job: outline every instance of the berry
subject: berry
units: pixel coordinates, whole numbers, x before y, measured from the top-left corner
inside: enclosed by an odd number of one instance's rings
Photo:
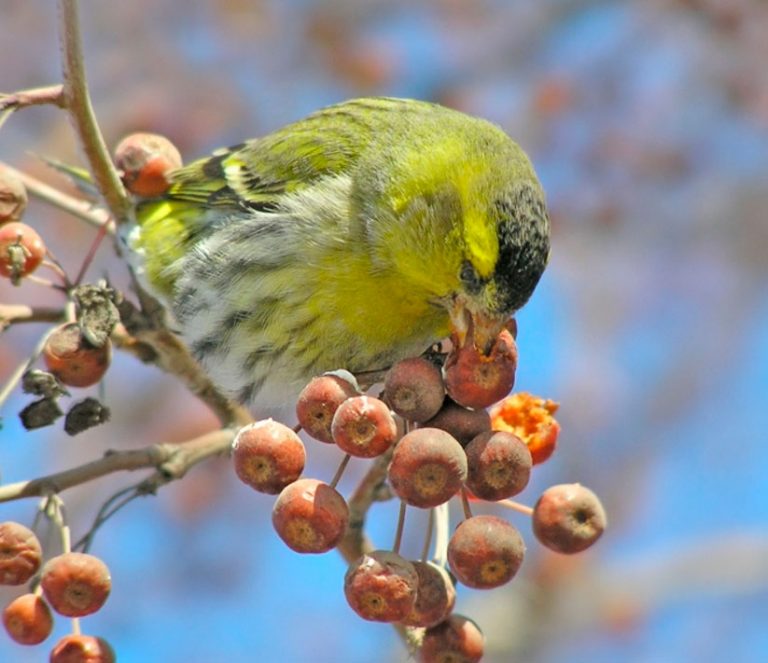
[[[16,643],[27,645],[34,645],[43,642],[51,633],[53,626],[53,619],[50,609],[43,599],[35,594],[29,593],[20,596],[10,602],[3,612],[3,623],[7,632]]]
[[[400,621],[410,613],[416,600],[419,577],[413,564],[398,554],[390,551],[376,551],[362,556],[350,566],[345,576],[344,587],[345,595],[350,606],[360,617],[369,621],[390,622]]]
[[[26,583],[39,569],[42,557],[42,552],[40,544],[35,534],[22,524],[11,521],[0,523],[0,585],[20,585]]]
[[[396,364],[387,372],[384,385],[385,399],[396,413],[405,419],[416,422],[423,422],[435,416],[442,406],[445,396],[445,390],[440,369],[434,363],[422,357],[404,359]]]
[[[86,340],[78,324],[73,322],[62,325],[50,335],[43,350],[43,358],[48,369],[52,373],[64,384],[75,387],[86,387],[98,383],[102,378],[110,364],[111,356],[111,344],[108,340],[103,347],[95,347]]]
[[[480,433],[491,430],[491,420],[488,412],[484,409],[471,410],[459,405],[447,397],[442,408],[434,417],[424,423],[424,427],[438,428],[447,432],[457,439],[461,445],[465,446]]]
[[[111,580],[109,570],[102,560],[90,554],[70,552],[53,557],[44,565],[41,575],[41,586],[46,599],[57,613],[70,617],[79,617],[94,613],[103,606],[111,590]]]
[[[337,408],[348,398],[358,395],[356,387],[347,380],[337,375],[328,374],[313,378],[302,391],[297,402],[296,411],[299,424],[313,438],[326,443],[333,443],[333,438],[331,430],[332,421]]]
[[[421,663],[475,663],[481,660],[484,652],[484,637],[478,626],[472,621],[460,615],[451,615],[444,621],[426,630],[419,653],[419,659]]]
[[[302,553],[323,553],[335,547],[345,533],[349,518],[349,509],[343,497],[331,486],[315,479],[300,479],[289,485],[281,492],[274,505],[272,513],[273,526],[282,540],[294,551]]]
[[[430,562],[414,561],[412,563],[418,575],[418,588],[414,605],[408,614],[402,621],[403,625],[418,627],[430,627],[444,620],[450,613],[455,605],[456,595],[455,587],[445,569]]]
[[[11,222],[0,226],[0,276],[9,277],[14,285],[23,277],[33,272],[38,267],[45,257],[47,250],[40,235],[31,227],[21,222]]]
[[[511,580],[517,572],[522,562],[525,550],[524,542],[517,529],[505,520],[494,516],[480,515],[466,519],[459,524],[449,542],[447,551],[450,568],[458,580],[467,586],[480,589],[491,589],[504,584]]]
[[[277,494],[290,484],[298,479],[304,468],[306,457],[304,445],[296,433],[290,428],[271,419],[267,419],[247,425],[238,432],[232,446],[235,471],[239,479],[261,493]]]
[[[71,634],[63,637],[58,641],[51,652],[49,659],[50,663],[114,663],[116,659],[113,649],[108,642],[101,638],[92,636]]]
[[[387,405],[377,398],[362,395],[349,398],[340,405],[334,414],[331,429],[333,439],[341,450],[356,457],[371,458],[381,455],[390,448],[397,438],[397,426]]]
[[[528,483],[532,465],[531,455],[526,445],[516,436],[510,433],[489,431],[478,435],[465,449],[468,467],[467,486],[474,495],[484,500],[495,501],[508,498],[521,492]]]
[[[424,508],[434,507],[447,501],[459,490],[467,475],[467,460],[464,451],[459,443],[446,432],[432,428],[419,428],[403,436],[395,448],[388,471],[389,480],[395,493],[408,504]]]
[[[16,221],[21,218],[27,205],[28,198],[25,186],[19,177],[7,168],[0,167],[0,224],[12,221]]]
[[[513,433],[526,443],[532,456],[532,460],[534,465],[544,462],[551,456],[555,449],[560,427],[553,416],[560,405],[552,400],[540,398],[526,392],[518,392],[505,398],[491,409],[492,426],[494,430],[507,431]]]
[[[156,197],[166,192],[170,185],[169,177],[172,171],[181,167],[182,161],[179,151],[167,138],[156,134],[146,133],[134,133],[122,139],[115,149],[115,164],[120,172],[123,183],[128,191],[142,197]]]
[[[557,552],[568,554],[577,553],[589,547],[602,535],[607,523],[605,511],[598,497],[589,489],[579,484],[559,484],[551,487],[544,491],[534,507],[532,523],[535,536],[546,547]]]
[[[447,392],[452,399],[461,405],[473,408],[481,408],[489,406],[502,398],[510,392],[514,384],[518,356],[515,341],[508,330],[503,330],[495,340],[490,352],[486,355],[471,343],[453,349],[446,360],[444,372]]]

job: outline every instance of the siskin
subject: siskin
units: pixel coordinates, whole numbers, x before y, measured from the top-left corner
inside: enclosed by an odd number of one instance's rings
[[[213,380],[239,401],[276,406],[295,396],[313,375],[343,367],[353,372],[385,369],[401,358],[417,355],[452,332],[461,341],[488,348],[507,320],[529,299],[548,262],[550,230],[543,193],[528,157],[502,130],[492,124],[431,103],[396,98],[363,98],[331,106],[266,136],[226,149],[172,172],[166,193],[137,203],[136,223],[126,239],[137,257],[138,275],[168,305],[180,333]]]

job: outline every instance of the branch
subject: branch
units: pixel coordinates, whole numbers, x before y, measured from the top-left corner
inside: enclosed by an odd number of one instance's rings
[[[235,434],[234,429],[220,429],[185,442],[177,443],[160,443],[134,450],[107,452],[103,458],[66,470],[35,479],[0,486],[0,503],[28,497],[38,497],[56,493],[118,471],[132,471],[154,467],[158,471],[151,477],[158,486],[183,477],[190,468],[209,457],[222,454],[228,451]]]
[[[95,182],[116,222],[123,223],[129,219],[131,207],[128,197],[113,165],[96,120],[88,92],[83,59],[77,0],[59,0],[59,26],[62,55],[64,84],[63,91],[65,105],[72,120],[89,164]]]
[[[65,105],[63,91],[63,87],[61,84],[19,91],[8,94],[0,94],[0,111],[9,110],[15,110],[24,107],[36,105],[54,105],[64,109]]]
[[[59,322],[66,320],[66,312],[64,308],[39,307],[33,307],[25,305],[0,304],[0,333],[13,324],[39,322]]]
[[[71,214],[95,227],[100,228],[109,223],[108,231],[111,235],[114,231],[109,214],[106,210],[94,207],[92,203],[69,195],[21,171],[16,169],[4,162],[0,161],[0,167],[9,171],[21,180],[29,193],[34,197]]]
[[[377,457],[348,501],[350,514],[348,528],[337,547],[340,553],[348,563],[354,562],[358,557],[375,549],[371,541],[364,533],[365,518],[372,504],[380,499],[381,491],[387,475],[387,468],[391,459],[392,449],[381,456]]]

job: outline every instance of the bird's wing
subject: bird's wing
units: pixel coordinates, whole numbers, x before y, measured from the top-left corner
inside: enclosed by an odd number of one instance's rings
[[[388,98],[366,98],[330,106],[264,137],[216,152],[212,156],[195,162],[175,172],[167,199],[189,202],[212,208],[245,207],[270,212],[278,206],[280,196],[309,186],[319,178],[351,170],[373,138],[388,130],[395,117],[431,106],[417,102]]]

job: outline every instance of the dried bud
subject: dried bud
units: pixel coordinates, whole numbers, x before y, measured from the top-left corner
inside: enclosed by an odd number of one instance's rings
[[[63,414],[56,401],[52,398],[45,397],[27,405],[19,414],[20,419],[22,424],[26,430],[32,430],[53,424]]]
[[[27,371],[23,376],[22,381],[22,390],[26,393],[36,396],[41,396],[54,399],[64,395],[69,395],[69,393],[61,384],[53,374],[49,372],[37,369]]]
[[[103,284],[97,285],[84,285],[76,287],[72,294],[76,305],[77,313],[77,319],[85,339],[92,345],[96,347],[101,347],[105,345],[120,317],[116,302],[119,294],[113,289]]]
[[[89,397],[74,404],[67,413],[65,420],[64,427],[65,432],[72,436],[108,421],[110,417],[110,409],[94,398]]]

